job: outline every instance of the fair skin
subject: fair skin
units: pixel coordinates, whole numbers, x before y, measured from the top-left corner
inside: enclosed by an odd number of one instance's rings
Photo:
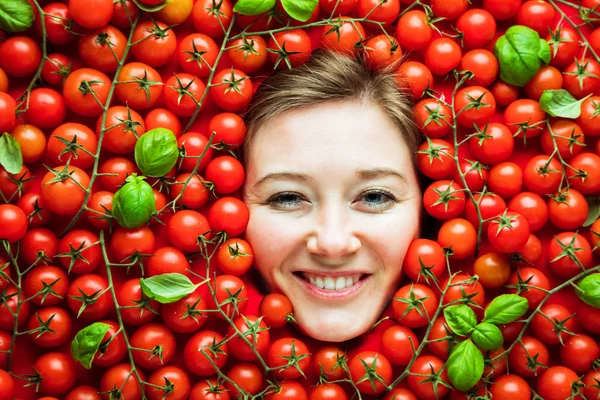
[[[285,294],[292,302],[298,326],[304,334],[323,341],[340,342],[352,339],[364,333],[376,322],[398,287],[404,257],[411,241],[418,237],[421,208],[421,195],[415,170],[411,162],[410,151],[397,127],[385,113],[371,103],[347,100],[291,110],[275,117],[259,129],[248,152],[243,197],[251,216],[244,236],[254,250],[256,268],[271,291]],[[306,174],[307,180],[280,177],[260,182],[265,176],[277,172]],[[357,175],[356,170],[388,169],[402,176],[366,174]],[[391,193],[395,200],[391,200],[383,191]]]

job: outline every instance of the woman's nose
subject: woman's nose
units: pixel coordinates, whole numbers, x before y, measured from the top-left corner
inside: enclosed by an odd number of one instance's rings
[[[360,240],[356,236],[351,224],[350,217],[351,210],[342,205],[338,205],[327,206],[322,209],[319,215],[307,244],[307,248],[311,253],[320,255],[328,259],[343,259],[357,252],[361,246]]]

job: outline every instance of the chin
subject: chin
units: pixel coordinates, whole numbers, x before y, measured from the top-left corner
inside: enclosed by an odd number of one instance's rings
[[[360,316],[354,315],[350,317],[343,312],[333,313],[323,313],[316,318],[314,315],[309,315],[304,318],[304,315],[296,314],[297,322],[296,326],[303,334],[317,340],[327,342],[343,342],[351,340],[367,332],[376,319],[371,316]]]
[[[354,331],[348,331],[347,329],[335,330],[337,331],[323,329],[319,330],[313,334],[306,334],[309,336],[317,340],[325,342],[336,342],[336,343],[348,341],[353,339],[361,335],[369,329],[367,328],[359,330]]]

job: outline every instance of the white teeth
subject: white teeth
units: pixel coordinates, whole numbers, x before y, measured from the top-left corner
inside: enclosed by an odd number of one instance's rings
[[[324,278],[324,288],[328,290],[334,290],[335,288],[335,282],[333,278],[328,276]]]
[[[352,286],[358,282],[363,274],[356,274],[348,276],[341,276],[337,277],[323,276],[304,273],[304,278],[314,285],[322,289],[331,290],[338,290],[345,289]]]
[[[321,277],[317,277],[315,280],[315,285],[322,289],[324,288],[324,283],[322,278]]]

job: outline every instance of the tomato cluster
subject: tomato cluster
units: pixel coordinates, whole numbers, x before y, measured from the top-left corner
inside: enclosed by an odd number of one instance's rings
[[[578,4],[556,0],[356,0],[270,1],[238,0],[6,0],[16,11],[0,7],[0,147],[0,399],[234,399],[239,398],[312,399],[384,398],[389,400],[490,398],[499,399],[590,399],[600,397],[600,308],[600,293],[585,293],[576,284],[600,270],[600,0],[583,0]],[[242,116],[260,83],[273,71],[303,65],[319,47],[363,58],[373,70],[404,58],[397,71],[397,81],[414,100],[414,120],[424,135],[416,160],[424,181],[423,208],[432,219],[431,235],[412,241],[404,261],[405,278],[380,320],[365,336],[345,343],[320,343],[295,331],[292,303],[282,294],[262,294],[253,279],[253,250],[242,237],[250,215],[239,194],[246,175],[238,156],[247,132]],[[466,393],[455,376],[451,353],[466,340],[445,310],[460,304],[470,308],[476,320],[486,321],[490,302],[507,292],[528,300],[526,313],[489,327],[501,331],[501,346],[485,351],[485,368]],[[154,218],[134,229],[120,226],[111,210],[127,177],[142,175],[136,145],[142,135],[159,128],[173,132],[179,153],[176,165],[163,176],[147,176],[154,198]],[[538,67],[523,87],[507,82],[510,72],[494,44],[513,26],[526,27],[550,48],[533,57]],[[159,281],[170,277],[168,292],[153,288]]]

